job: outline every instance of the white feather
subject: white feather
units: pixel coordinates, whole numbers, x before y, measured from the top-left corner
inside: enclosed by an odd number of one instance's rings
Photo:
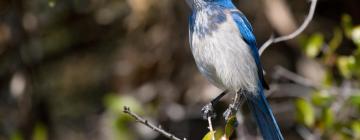
[[[207,77],[210,82],[216,86],[221,89],[227,89],[236,92],[240,89],[243,89],[253,93],[257,92],[258,82],[257,67],[254,60],[253,56],[251,55],[251,51],[246,42],[243,40],[234,20],[231,17],[230,13],[226,13],[226,21],[219,24],[216,29],[210,34],[206,35],[206,37],[203,37],[195,32],[192,35],[191,49],[197,65],[201,73]],[[198,11],[196,17],[194,28],[195,29],[204,25],[208,25],[208,14],[205,13],[205,11]]]

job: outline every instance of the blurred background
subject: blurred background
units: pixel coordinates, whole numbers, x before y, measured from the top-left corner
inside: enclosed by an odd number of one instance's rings
[[[179,137],[185,137],[191,140],[201,139],[207,132],[207,122],[201,119],[200,109],[221,91],[208,83],[197,70],[189,48],[187,19],[191,11],[184,0],[0,0],[0,140],[164,140],[165,138],[138,123],[122,112],[124,104],[128,106],[135,112]],[[266,78],[271,87],[267,95],[285,138],[290,140],[345,140],[360,139],[360,7],[360,0],[319,0],[315,16],[309,27],[296,39],[272,45],[261,57],[266,74]],[[300,26],[307,14],[311,2],[307,0],[233,0],[253,25],[259,46],[273,34],[277,36],[289,34]],[[255,123],[245,105],[241,111],[242,120],[236,133],[232,139],[261,139],[256,131]],[[224,122],[221,115],[231,100],[232,94],[226,96],[216,108],[218,116],[214,123],[218,135],[223,132]]]

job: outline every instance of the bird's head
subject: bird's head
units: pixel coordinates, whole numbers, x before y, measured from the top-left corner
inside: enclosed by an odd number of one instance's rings
[[[187,4],[193,9],[200,9],[210,5],[217,5],[227,8],[233,8],[234,6],[231,0],[186,0]]]

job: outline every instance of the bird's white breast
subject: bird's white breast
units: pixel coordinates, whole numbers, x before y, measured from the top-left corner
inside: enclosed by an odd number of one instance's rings
[[[253,56],[251,55],[251,51],[246,42],[243,40],[234,20],[231,17],[230,13],[226,13],[226,21],[219,24],[216,29],[209,34],[204,37],[200,35],[196,32],[197,27],[204,25],[208,25],[208,21],[207,14],[201,11],[197,13],[194,28],[194,32],[191,37],[191,48],[197,65],[201,73],[207,77],[209,81],[215,85],[219,88],[232,90],[236,92],[240,89],[244,89],[254,93],[257,89],[258,82],[257,68]]]

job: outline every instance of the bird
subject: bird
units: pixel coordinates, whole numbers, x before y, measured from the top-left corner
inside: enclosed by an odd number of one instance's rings
[[[265,90],[269,88],[264,79],[263,69],[261,64],[255,37],[252,26],[244,14],[238,10],[231,0],[187,0],[187,3],[190,5],[192,12],[189,18],[189,36],[190,48],[197,67],[201,74],[212,84],[225,91],[220,95],[220,98],[229,91],[235,93],[233,104],[230,104],[230,110],[225,111],[225,116],[235,112],[239,109],[240,97],[245,100],[256,121],[264,140],[282,140],[284,139],[268,102],[264,94]],[[217,101],[219,98],[215,98]]]

